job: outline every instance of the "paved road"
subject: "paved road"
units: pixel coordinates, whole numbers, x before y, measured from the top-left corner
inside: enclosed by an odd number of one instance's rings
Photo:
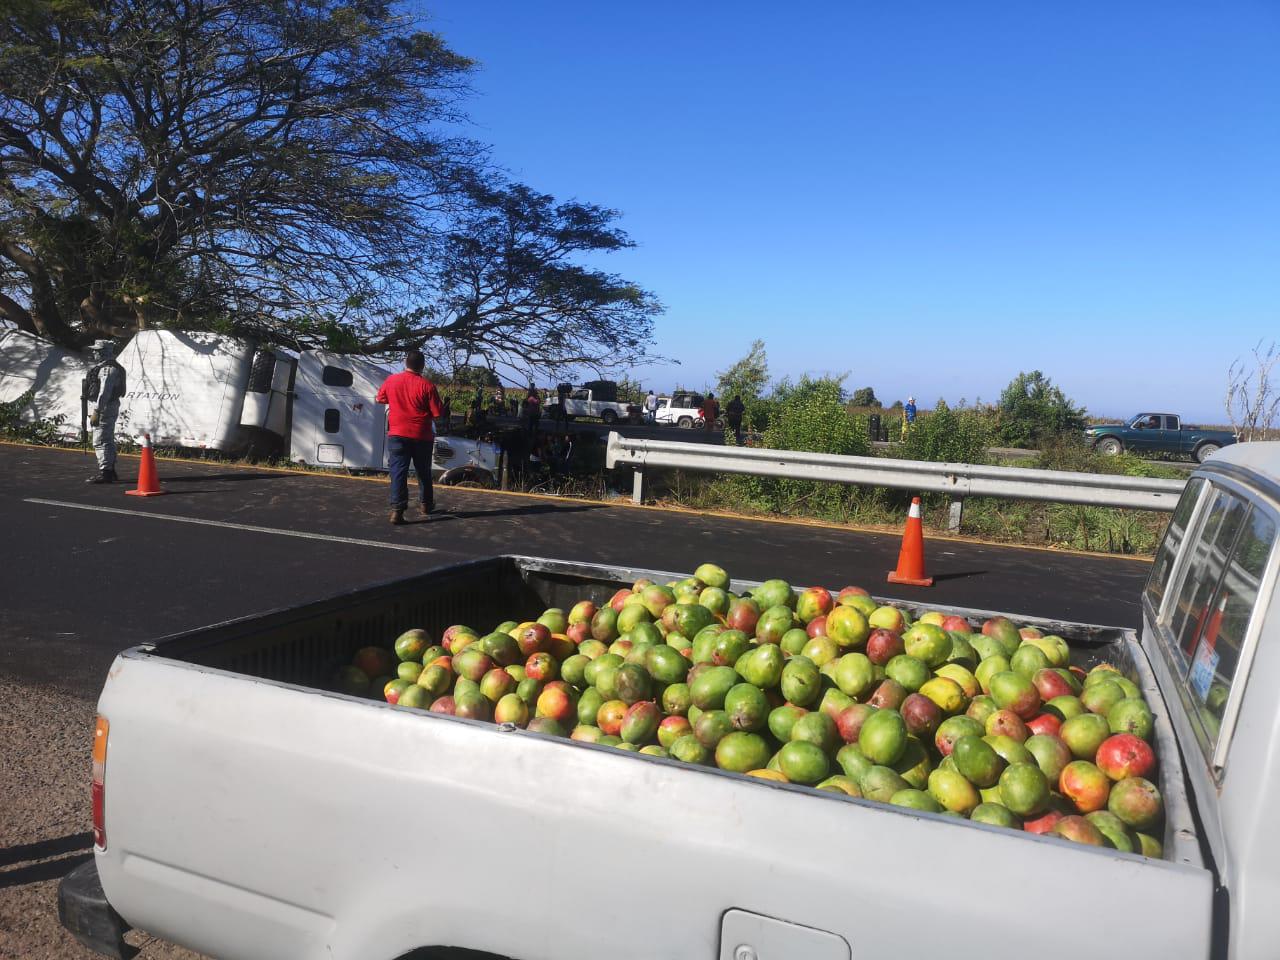
[[[91,960],[58,926],[55,907],[57,877],[89,857],[87,771],[93,704],[113,655],[125,646],[226,619],[299,603],[470,557],[510,552],[688,571],[707,558],[750,580],[779,574],[799,584],[862,584],[882,595],[1121,625],[1137,623],[1136,601],[1148,567],[1143,562],[937,540],[927,546],[930,570],[939,582],[929,590],[890,587],[883,579],[896,560],[897,535],[448,489],[437,496],[448,516],[395,529],[386,523],[385,482],[232,468],[223,465],[161,462],[160,473],[169,495],[148,499],[124,496],[124,487],[90,487],[82,482],[91,464],[79,453],[0,445],[0,521],[6,560],[0,579],[0,784],[0,958]],[[140,960],[192,960],[191,953],[135,931]],[[137,461],[124,458],[120,472],[132,480]]]
[[[780,575],[798,584],[863,585],[880,595],[1119,625],[1137,624],[1137,598],[1148,567],[1139,561],[948,541],[928,544],[929,570],[939,581],[932,589],[892,587],[883,578],[896,561],[897,535],[444,488],[438,499],[449,515],[397,529],[386,523],[384,482],[162,461],[160,473],[170,495],[147,499],[124,496],[123,487],[85,486],[86,459],[78,453],[0,445],[0,528],[7,532],[6,616],[0,626],[0,672],[55,684],[85,696],[96,691],[113,654],[124,646],[217,621],[298,603],[470,557],[508,552],[686,571],[707,558],[750,580]],[[121,474],[132,478],[137,461],[122,460]]]

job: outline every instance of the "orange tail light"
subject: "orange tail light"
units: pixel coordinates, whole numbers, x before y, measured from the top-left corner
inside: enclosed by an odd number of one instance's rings
[[[105,829],[105,768],[109,727],[109,722],[105,717],[97,716],[92,751],[92,783],[91,788],[94,843],[97,848],[105,849],[107,843]]]

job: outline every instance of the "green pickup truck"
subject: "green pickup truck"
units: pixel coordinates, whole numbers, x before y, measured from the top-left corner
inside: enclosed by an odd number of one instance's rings
[[[1099,452],[1110,455],[1128,451],[1143,455],[1154,453],[1175,453],[1192,455],[1199,463],[1223,447],[1235,443],[1237,438],[1232,432],[1183,426],[1178,415],[1163,413],[1141,413],[1122,424],[1097,424],[1085,429],[1086,440]]]

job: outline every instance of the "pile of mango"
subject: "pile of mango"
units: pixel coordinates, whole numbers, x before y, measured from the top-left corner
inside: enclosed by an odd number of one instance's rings
[[[408,629],[389,648],[363,647],[335,678],[336,689],[405,707],[506,724],[533,731],[927,812],[1160,858],[1164,804],[1154,781],[1153,713],[1133,680],[1106,663],[1086,671],[1074,665],[1066,640],[997,616],[980,624],[932,610],[913,620],[904,608],[879,603],[858,587],[797,589],[775,578],[737,596],[724,569],[707,562],[686,579],[660,584],[641,579],[600,606],[591,600],[543,611],[534,621],[499,623],[487,634],[461,623],[445,630],[438,642],[424,629]]]

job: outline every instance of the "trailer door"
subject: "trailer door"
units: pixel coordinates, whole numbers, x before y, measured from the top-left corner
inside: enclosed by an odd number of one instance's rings
[[[385,469],[386,409],[374,401],[379,370],[362,358],[317,351],[304,351],[299,358],[294,401],[293,458],[310,464],[357,469]]]

